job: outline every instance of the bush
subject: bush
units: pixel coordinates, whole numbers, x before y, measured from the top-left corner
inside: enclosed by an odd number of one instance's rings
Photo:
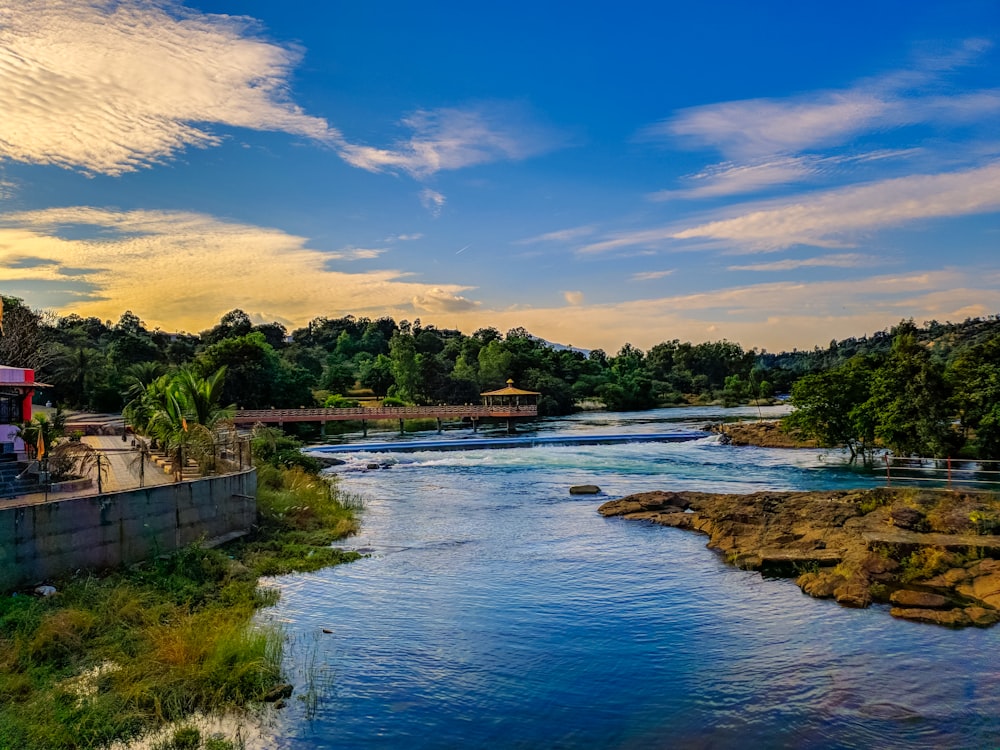
[[[356,408],[360,406],[360,402],[356,400],[348,398],[339,394],[335,394],[330,396],[325,400],[324,405],[325,408]]]

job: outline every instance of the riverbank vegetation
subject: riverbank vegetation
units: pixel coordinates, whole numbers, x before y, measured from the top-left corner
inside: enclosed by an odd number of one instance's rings
[[[491,327],[471,333],[386,318],[316,318],[293,332],[277,323],[254,324],[243,310],[231,310],[215,326],[196,335],[149,330],[129,311],[115,323],[71,315],[59,318],[31,311],[15,298],[3,298],[7,336],[0,338],[0,358],[5,364],[38,368],[37,378],[54,386],[44,397],[67,407],[116,412],[159,377],[184,371],[206,380],[225,368],[225,381],[219,384],[218,402],[244,408],[291,408],[346,404],[358,399],[396,399],[390,403],[471,403],[512,377],[518,387],[540,392],[539,414],[567,414],[583,403],[602,404],[610,410],[639,410],[672,405],[765,402],[780,394],[790,394],[796,409],[795,428],[824,445],[846,447],[861,460],[870,459],[876,446],[907,454],[1000,458],[1000,315],[951,323],[903,321],[893,329],[837,341],[806,351],[768,353],[726,341],[693,344],[670,339],[643,351],[625,342],[616,354],[551,344],[518,327],[503,334]],[[302,437],[313,436],[319,426],[303,423],[285,428]]]
[[[329,543],[355,530],[358,504],[340,495],[329,482],[301,466],[284,467],[278,443],[287,449],[287,439],[271,441],[258,436],[253,450],[259,463],[258,524],[250,536],[219,549],[187,548],[181,552],[103,575],[81,574],[55,583],[56,594],[38,597],[26,591],[0,597],[0,747],[39,750],[106,747],[111,741],[135,739],[162,725],[199,713],[252,712],[281,681],[282,631],[253,622],[253,612],[276,601],[276,592],[258,586],[258,577],[310,570],[356,559],[357,554],[332,548]],[[183,726],[161,747],[224,750],[234,745]]]

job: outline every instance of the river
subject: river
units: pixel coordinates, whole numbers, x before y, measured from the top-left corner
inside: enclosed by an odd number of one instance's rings
[[[360,455],[338,468],[342,490],[365,498],[361,532],[343,546],[367,549],[371,555],[350,565],[275,579],[282,601],[264,617],[281,622],[289,638],[286,664],[299,696],[278,714],[268,746],[298,750],[328,748],[459,748],[1000,747],[1000,660],[1000,629],[954,631],[892,619],[882,605],[858,611],[804,596],[793,583],[727,567],[698,534],[599,516],[600,503],[635,491],[659,489],[746,492],[764,489],[827,489],[878,485],[879,477],[851,470],[836,453],[726,447],[709,438],[688,443],[647,443]],[[584,414],[540,423],[538,434],[655,432],[698,428],[707,421],[752,412],[692,407],[635,414]],[[601,496],[571,496],[571,484],[599,484]]]

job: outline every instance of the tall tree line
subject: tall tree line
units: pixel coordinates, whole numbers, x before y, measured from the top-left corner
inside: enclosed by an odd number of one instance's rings
[[[137,391],[160,376],[183,369],[203,379],[225,369],[219,402],[245,408],[291,408],[324,404],[331,396],[367,395],[417,404],[478,402],[480,392],[501,388],[509,377],[518,387],[541,392],[540,411],[543,415],[566,414],[588,400],[615,410],[639,410],[672,405],[714,403],[734,404],[791,393],[798,425],[829,444],[844,445],[863,457],[878,445],[903,451],[939,455],[963,452],[1000,458],[1000,315],[949,323],[904,321],[889,331],[838,341],[807,351],[768,353],[727,341],[692,343],[669,339],[644,351],[626,342],[616,354],[555,346],[518,327],[503,333],[489,326],[467,334],[414,321],[359,317],[317,318],[291,332],[277,322],[255,324],[242,309],[224,314],[217,325],[196,335],[152,330],[128,310],[115,322],[71,315],[60,317],[33,311],[17,298],[3,297],[5,335],[0,337],[0,363],[36,368],[38,380],[54,384],[46,398],[71,408],[119,412]]]

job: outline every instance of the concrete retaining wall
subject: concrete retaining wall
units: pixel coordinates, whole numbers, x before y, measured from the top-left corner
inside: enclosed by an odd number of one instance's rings
[[[53,501],[48,503],[0,510],[0,591],[36,583],[81,569],[103,569],[136,562],[178,549],[200,540],[208,540],[248,531],[256,520],[256,472],[252,469],[242,473],[114,493]]]

